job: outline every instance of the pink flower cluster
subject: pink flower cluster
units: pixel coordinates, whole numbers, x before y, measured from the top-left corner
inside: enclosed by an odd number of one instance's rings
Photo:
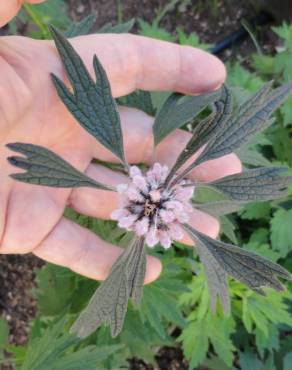
[[[192,207],[190,203],[194,189],[193,187],[183,187],[185,180],[168,189],[164,187],[164,183],[169,171],[167,166],[163,166],[156,162],[153,167],[143,174],[137,166],[131,166],[130,171],[131,183],[118,185],[117,189],[120,195],[120,207],[116,210],[112,212],[112,219],[118,221],[119,227],[124,228],[135,233],[139,236],[144,236],[146,243],[149,247],[153,247],[159,242],[165,248],[170,248],[172,239],[179,240],[183,238],[183,231],[179,224],[188,222],[192,211]]]

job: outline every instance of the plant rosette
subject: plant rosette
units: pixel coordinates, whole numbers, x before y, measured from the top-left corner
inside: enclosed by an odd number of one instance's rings
[[[216,309],[217,296],[221,301],[226,315],[231,310],[227,282],[227,274],[240,281],[260,294],[264,294],[262,287],[268,286],[280,291],[284,288],[277,278],[291,279],[291,274],[282,267],[254,253],[209,237],[196,230],[188,224],[190,213],[195,206],[212,215],[219,216],[237,211],[242,204],[254,201],[265,201],[283,197],[287,194],[287,186],[292,183],[292,177],[285,174],[288,169],[281,167],[265,167],[255,168],[208,183],[191,182],[187,178],[188,173],[201,163],[229,154],[248,142],[254,135],[272,124],[271,115],[289,95],[292,89],[292,82],[272,90],[272,82],[266,83],[242,105],[233,108],[231,90],[224,84],[220,90],[198,96],[185,96],[175,93],[170,96],[156,115],[153,127],[155,147],[171,132],[189,122],[208,105],[212,112],[194,128],[191,138],[171,169],[157,162],[149,169],[143,172],[136,166],[129,166],[125,159],[122,132],[118,110],[105,72],[96,55],[93,61],[96,80],[91,77],[81,59],[63,35],[51,26],[51,32],[73,90],[73,94],[57,76],[52,76],[58,95],[70,112],[85,130],[120,159],[128,176],[128,182],[115,188],[95,181],[79,171],[50,150],[36,145],[21,143],[6,144],[10,149],[23,155],[8,157],[10,164],[27,171],[11,175],[15,180],[38,185],[66,188],[89,187],[119,192],[120,207],[112,213],[112,218],[118,222],[118,226],[132,232],[134,236],[131,243],[114,264],[107,279],[101,284],[80,316],[70,329],[80,337],[87,337],[103,323],[109,324],[112,336],[117,336],[122,329],[129,298],[137,307],[142,299],[146,262],[145,246],[153,247],[159,243],[163,248],[170,248],[173,239],[180,240],[185,231],[189,234],[204,265],[209,287],[212,309]],[[202,204],[192,204],[193,192],[202,186],[209,187],[222,194],[223,200]],[[193,156],[200,148],[200,154],[192,161]],[[151,97],[145,92],[144,96],[151,102]]]

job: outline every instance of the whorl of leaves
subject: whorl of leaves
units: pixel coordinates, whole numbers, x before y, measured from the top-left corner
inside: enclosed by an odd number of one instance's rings
[[[164,185],[171,188],[195,167],[206,161],[215,159],[233,152],[249,141],[252,136],[272,124],[270,116],[288,96],[292,89],[292,82],[271,91],[271,82],[266,84],[241,106],[233,110],[230,90],[224,85],[220,90],[198,96],[185,96],[175,93],[168,98],[156,116],[153,128],[154,141],[156,145],[172,131],[191,121],[208,105],[214,110],[207,118],[196,126],[191,138],[177,160]],[[111,93],[110,85],[105,72],[96,56],[93,61],[96,82],[92,79],[80,57],[65,38],[56,29],[50,28],[73,91],[69,90],[57,76],[52,77],[60,98],[82,127],[119,158],[127,166],[125,161],[121,125],[116,103]],[[282,267],[255,254],[230,244],[214,240],[185,224],[184,229],[188,232],[195,243],[205,269],[211,296],[211,304],[215,311],[217,296],[222,302],[225,312],[229,313],[230,305],[226,277],[230,275],[242,282],[258,293],[264,294],[262,287],[267,286],[279,290],[284,289],[277,278],[291,279],[291,275]],[[138,306],[141,299],[146,266],[146,258],[143,238],[137,237],[118,259],[112,268],[108,277],[100,286],[81,315],[72,327],[72,331],[82,337],[86,337],[103,323],[110,324],[112,336],[118,335],[122,328],[129,298]],[[197,204],[196,207],[217,217],[236,211],[244,202],[275,199],[286,194],[287,187],[291,182],[291,176],[282,176],[287,169],[272,167],[266,167],[249,170],[214,181],[209,184],[184,184],[211,187],[228,199],[205,204]],[[55,187],[69,187],[88,186],[100,189],[112,189],[89,178],[58,156],[47,149],[31,144],[16,143],[8,144],[8,148],[25,155],[8,157],[8,161],[18,168],[25,169],[25,173],[12,174],[13,178],[19,181]],[[125,105],[135,106],[150,114],[155,113],[150,94],[146,92],[137,92],[123,100]],[[181,174],[176,173],[200,148],[201,152]],[[79,25],[79,33],[85,32],[94,19],[90,18]]]

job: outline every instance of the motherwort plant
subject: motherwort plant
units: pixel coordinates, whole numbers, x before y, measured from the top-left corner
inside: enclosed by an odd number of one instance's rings
[[[27,172],[10,175],[16,180],[38,185],[64,188],[87,187],[119,192],[120,204],[111,217],[118,222],[118,226],[134,233],[132,242],[113,265],[108,277],[99,287],[86,308],[74,324],[71,330],[81,337],[86,337],[103,323],[110,324],[112,336],[118,335],[122,328],[129,298],[138,306],[142,296],[146,262],[146,246],[153,247],[158,244],[165,248],[170,248],[173,240],[181,240],[185,231],[189,234],[204,265],[209,287],[212,307],[216,308],[217,296],[221,301],[225,312],[229,313],[230,305],[227,284],[227,274],[247,285],[256,292],[264,294],[262,287],[267,286],[280,291],[283,287],[277,277],[291,280],[291,275],[282,267],[256,254],[233,245],[214,240],[191,227],[188,222],[194,206],[214,216],[224,215],[238,210],[241,204],[252,201],[271,200],[285,196],[288,185],[292,183],[292,178],[284,175],[287,169],[275,167],[254,168],[205,184],[190,181],[187,174],[199,164],[229,154],[248,142],[252,136],[271,125],[271,115],[287,97],[292,89],[292,82],[272,90],[272,82],[267,83],[242,105],[234,107],[230,90],[226,85],[216,92],[197,96],[184,96],[177,93],[170,95],[156,116],[153,128],[154,144],[158,145],[169,133],[190,121],[208,105],[212,112],[194,127],[191,138],[171,169],[157,162],[145,172],[136,166],[129,166],[125,159],[120,119],[116,103],[112,96],[110,86],[105,72],[97,57],[93,59],[95,81],[90,75],[79,56],[65,38],[56,29],[50,28],[72,88],[70,91],[59,78],[53,75],[53,82],[61,100],[83,128],[120,159],[129,178],[127,182],[114,188],[95,181],[79,171],[50,150],[36,145],[21,143],[7,144],[10,149],[23,155],[8,157],[10,163]],[[224,196],[223,200],[202,204],[192,203],[193,194],[202,186],[213,188]],[[194,160],[194,153],[200,153]]]

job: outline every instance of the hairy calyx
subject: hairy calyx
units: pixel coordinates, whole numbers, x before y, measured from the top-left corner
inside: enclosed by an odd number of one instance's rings
[[[182,239],[184,233],[179,224],[188,222],[192,211],[192,207],[190,203],[194,191],[194,187],[182,187],[186,184],[186,180],[182,180],[173,187],[169,188],[165,187],[165,181],[169,172],[168,167],[156,163],[145,174],[136,166],[130,167],[130,182],[127,184],[122,184],[118,185],[117,189],[120,195],[120,207],[112,213],[111,217],[118,222],[119,226],[135,233],[139,236],[144,236],[148,246],[153,247],[159,242],[164,248],[169,248],[173,239],[178,240]]]

